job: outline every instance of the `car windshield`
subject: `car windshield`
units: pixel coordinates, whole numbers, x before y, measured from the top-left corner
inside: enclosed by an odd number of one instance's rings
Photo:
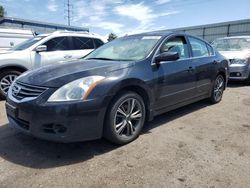
[[[219,51],[237,51],[246,50],[250,50],[250,38],[230,38],[228,39],[218,39],[214,41],[212,45]]]
[[[12,51],[17,51],[24,50],[30,47],[45,37],[35,37],[30,39],[29,39],[21,43],[10,49]]]
[[[147,56],[151,51],[154,47],[161,37],[162,36],[126,36],[128,37],[124,37],[116,39],[100,47],[84,58],[87,59],[97,59],[108,60],[129,61],[136,61],[141,60],[147,57]]]

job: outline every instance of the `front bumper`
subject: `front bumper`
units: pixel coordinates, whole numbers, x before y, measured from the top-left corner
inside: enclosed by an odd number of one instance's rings
[[[109,101],[105,97],[86,101],[75,102],[53,103],[48,103],[44,100],[49,97],[41,96],[37,98],[24,101],[17,101],[13,97],[8,95],[6,103],[6,110],[10,125],[27,134],[43,139],[59,142],[74,142],[90,140],[97,139],[102,137],[103,127],[104,118],[107,104],[105,104],[105,101]]]
[[[230,64],[229,71],[230,69],[230,74],[229,79],[232,80],[245,80],[249,78],[250,72],[250,65],[242,65],[232,64],[231,66]]]

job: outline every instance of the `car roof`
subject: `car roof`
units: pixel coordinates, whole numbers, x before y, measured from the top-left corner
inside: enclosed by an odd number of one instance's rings
[[[101,36],[90,33],[84,32],[80,33],[82,32],[54,32],[52,33],[40,34],[36,36],[41,37],[46,37],[50,36],[54,37],[61,36],[73,36],[86,37],[99,39],[103,40]]]
[[[166,36],[168,36],[172,34],[181,34],[177,32],[166,31],[168,32],[164,31],[166,32],[160,31],[153,31],[151,32],[146,32],[137,34],[127,35],[128,36],[163,36],[161,37]],[[182,34],[184,34],[183,32]]]
[[[172,35],[179,35],[183,36],[192,37],[200,40],[204,42],[209,45],[212,45],[210,44],[205,40],[199,37],[192,35],[189,34],[184,32],[178,31],[153,31],[151,32],[147,32],[138,34],[128,35],[127,35],[123,37],[143,36],[157,36],[166,37]]]

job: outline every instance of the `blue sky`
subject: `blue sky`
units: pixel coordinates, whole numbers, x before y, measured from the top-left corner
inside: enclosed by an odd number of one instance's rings
[[[250,4],[250,0],[165,0],[146,0],[142,1],[136,0],[70,0],[71,4],[73,4],[72,25],[79,26],[89,27],[91,32],[97,33],[101,35],[106,35],[111,32],[121,35],[148,31],[174,28],[219,22],[243,19],[250,19],[250,14],[249,10]],[[65,18],[65,0],[0,0],[0,5],[4,6],[8,14],[8,16],[55,23],[67,24],[67,20]]]

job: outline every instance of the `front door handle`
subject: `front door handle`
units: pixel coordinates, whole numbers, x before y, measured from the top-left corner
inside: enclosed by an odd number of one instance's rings
[[[71,55],[65,55],[64,58],[67,59],[71,58],[73,56]]]

